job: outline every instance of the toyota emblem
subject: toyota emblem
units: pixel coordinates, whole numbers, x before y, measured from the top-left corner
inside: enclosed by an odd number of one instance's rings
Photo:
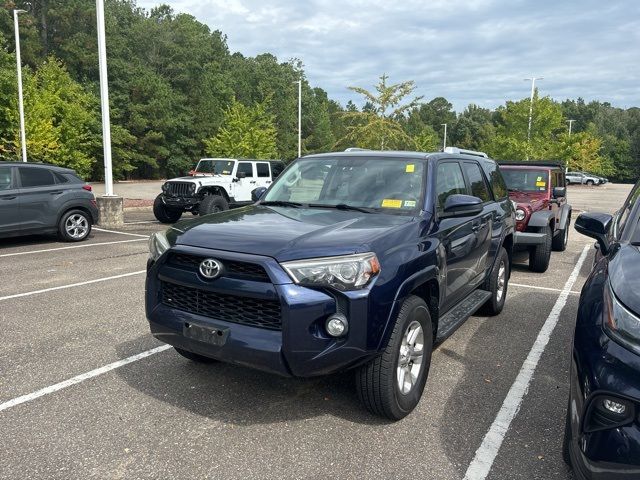
[[[209,258],[204,260],[200,263],[199,270],[200,274],[205,278],[210,280],[217,278],[221,274],[222,270],[222,265],[219,261],[214,259]]]

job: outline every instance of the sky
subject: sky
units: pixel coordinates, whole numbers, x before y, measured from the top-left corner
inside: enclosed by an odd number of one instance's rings
[[[412,79],[416,85],[415,95],[424,95],[426,101],[438,96],[446,97],[460,113],[470,102],[488,108],[530,96],[531,83],[524,78],[544,77],[536,83],[540,93],[558,100],[581,97],[587,100],[607,101],[621,108],[640,106],[640,0],[400,0],[355,0],[333,1],[307,0],[164,0],[177,12],[189,13],[214,30],[220,30],[227,35],[229,48],[246,56],[272,52],[281,61],[297,58],[302,60],[309,83],[326,90],[331,98],[344,104],[350,99],[362,106],[361,98],[347,87],[356,86],[372,89],[384,72],[393,84]],[[138,0],[138,6],[148,9],[162,2],[155,0]]]

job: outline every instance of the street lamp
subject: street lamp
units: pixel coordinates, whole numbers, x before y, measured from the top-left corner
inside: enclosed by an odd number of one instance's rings
[[[533,77],[531,78],[527,78],[523,80],[527,81],[531,81],[531,86],[530,107],[528,124],[527,143],[529,147],[532,126],[532,122],[533,104],[535,88],[535,80],[543,80],[543,77]],[[529,158],[529,152],[527,148],[527,161]]]
[[[298,84],[298,158],[302,157],[301,156],[302,144],[302,122],[301,124],[302,116],[302,80],[292,82]]]
[[[443,123],[442,126],[444,126],[443,146],[443,152],[446,147],[447,139],[447,123]]]
[[[113,189],[112,166],[111,141],[109,103],[107,67],[106,58],[105,23],[104,14],[104,0],[96,0],[97,23],[98,43],[99,67],[101,101],[104,159],[105,183],[105,196],[110,197],[114,196]]]
[[[27,162],[25,125],[24,114],[23,93],[21,63],[21,57],[20,44],[18,14],[27,12],[24,10],[16,9],[13,10],[15,35],[16,55],[17,72],[18,86],[19,106],[20,128],[21,144],[22,158],[23,162]]]
[[[568,134],[570,139],[571,136],[572,130],[572,124],[577,120],[573,119],[570,119],[566,121],[569,125]]]

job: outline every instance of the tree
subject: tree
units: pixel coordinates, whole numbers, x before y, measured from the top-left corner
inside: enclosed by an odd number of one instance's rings
[[[268,111],[268,99],[249,108],[234,99],[225,114],[223,125],[218,132],[215,137],[204,141],[207,154],[218,157],[266,159],[275,159],[278,155],[276,144],[277,140],[277,132],[274,125],[274,117]]]
[[[423,152],[429,152],[438,151],[441,146],[441,140],[439,136],[435,130],[431,126],[427,125],[423,127],[422,132],[413,139],[415,144],[416,150]]]
[[[405,112],[418,105],[422,97],[416,97],[408,103],[401,102],[416,89],[413,81],[408,81],[396,84],[387,85],[387,77],[384,73],[380,78],[380,82],[375,86],[377,94],[371,92],[361,87],[349,87],[349,89],[364,96],[367,102],[367,109],[362,111],[349,111],[342,113],[348,125],[346,129],[347,133],[341,141],[363,148],[371,148],[383,150],[388,149],[402,149],[413,145],[413,140],[404,130],[400,121]]]

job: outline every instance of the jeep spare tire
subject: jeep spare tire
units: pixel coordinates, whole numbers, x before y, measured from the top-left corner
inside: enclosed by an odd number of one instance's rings
[[[229,205],[225,198],[220,195],[207,195],[201,202],[199,208],[199,213],[201,216],[219,212],[224,211],[229,209]]]
[[[153,210],[154,215],[159,222],[168,224],[177,222],[180,218],[182,214],[182,210],[171,209],[167,207],[164,203],[162,199],[162,195],[158,195],[154,201]]]

